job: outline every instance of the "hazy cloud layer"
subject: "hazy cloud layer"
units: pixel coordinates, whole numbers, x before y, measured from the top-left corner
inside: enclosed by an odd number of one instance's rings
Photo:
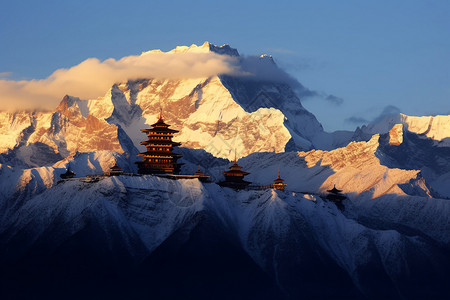
[[[318,99],[324,100],[332,104],[337,105],[343,104],[344,100],[339,97],[321,92],[311,90],[302,85],[298,80],[280,68],[275,63],[272,57],[267,55],[261,56],[249,56],[241,57],[240,61],[241,75],[243,75],[249,80],[255,80],[284,83],[287,84],[297,93],[301,100]]]
[[[69,94],[84,99],[94,99],[104,95],[109,88],[115,83],[136,79],[148,78],[169,79],[202,78],[223,74],[238,76],[250,80],[277,82],[286,84],[295,90],[301,100],[316,99],[321,99],[340,106],[343,102],[341,98],[321,92],[310,90],[304,86],[296,79],[277,66],[271,56],[249,56],[239,57],[220,54],[213,52],[171,52],[151,51],[140,55],[125,57],[119,60],[111,59],[101,61],[96,58],[89,58],[77,65],[67,69],[58,69],[47,78],[17,81],[8,79],[9,72],[0,73],[0,110],[35,109],[54,109],[65,94]]]
[[[392,105],[388,105],[384,107],[382,112],[375,118],[373,119],[371,123],[377,123],[381,121],[387,116],[396,115],[400,113],[402,111],[397,107]]]
[[[5,79],[0,79],[0,109],[23,109],[40,108],[53,109],[66,93],[85,99],[96,98],[103,95],[114,83],[141,78],[167,78],[174,79],[207,77],[219,74],[241,74],[237,65],[237,58],[212,52],[206,53],[166,53],[154,51],[141,55],[123,57],[121,60],[109,59],[102,61],[95,58],[89,58],[77,65],[68,69],[58,69],[46,79],[17,81]],[[9,72],[0,73],[0,77],[8,76]]]
[[[392,105],[389,105],[385,106],[380,114],[371,120],[369,120],[363,117],[359,116],[353,116],[344,120],[346,123],[350,123],[356,125],[370,124],[369,123],[375,124],[382,121],[386,116],[396,115],[400,113],[401,112],[400,108],[397,107]]]
[[[345,122],[348,123],[356,125],[368,124],[370,121],[362,117],[354,116],[348,118],[347,119],[346,117]]]

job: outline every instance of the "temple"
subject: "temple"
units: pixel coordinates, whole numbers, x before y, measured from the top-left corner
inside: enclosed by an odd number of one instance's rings
[[[110,169],[107,174],[109,176],[115,176],[122,175],[123,173],[122,169],[117,165],[117,161]]]
[[[339,202],[347,198],[346,197],[346,196],[342,194],[342,190],[337,189],[334,184],[334,186],[333,189],[329,190],[327,190],[328,194],[326,197],[327,199],[335,202]]]
[[[280,178],[280,168],[278,171],[278,176],[276,180],[275,178],[273,185],[272,183],[272,188],[279,190],[284,191],[287,184],[285,184],[283,179]]]
[[[194,176],[198,178],[200,181],[204,182],[208,182],[209,178],[209,176],[205,175],[201,170],[199,165],[197,170],[198,171],[194,172]]]
[[[138,172],[141,174],[179,174],[182,163],[178,163],[177,160],[183,156],[172,152],[174,147],[182,145],[172,141],[173,135],[180,131],[169,129],[170,125],[165,124],[161,112],[158,121],[154,124],[153,124],[151,129],[145,129],[140,131],[147,134],[148,140],[140,143],[146,147],[148,151],[136,155],[143,157],[143,161],[135,162],[138,166]]]
[[[70,170],[70,163],[67,168],[66,172],[60,175],[61,179],[66,179],[73,178],[76,174]]]
[[[225,177],[225,181],[220,182],[217,184],[224,187],[228,187],[236,189],[242,189],[247,187],[247,186],[252,183],[244,180],[244,176],[245,176],[251,173],[249,173],[241,170],[243,168],[237,164],[237,161],[235,156],[235,160],[233,165],[228,169],[231,169],[222,173]]]

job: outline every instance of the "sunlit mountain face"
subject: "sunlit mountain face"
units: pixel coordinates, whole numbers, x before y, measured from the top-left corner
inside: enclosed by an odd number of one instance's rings
[[[53,299],[112,298],[276,299],[318,298],[329,299],[444,299],[449,296],[450,266],[450,147],[450,116],[418,117],[394,114],[352,131],[326,132],[314,115],[302,106],[301,100],[312,92],[279,68],[271,56],[241,57],[236,49],[206,43],[200,46],[180,47],[166,53],[156,50],[110,62],[88,61],[64,72],[54,72],[57,78],[75,79],[80,69],[106,70],[105,78],[115,80],[102,90],[103,96],[88,97],[93,90],[81,89],[77,95],[70,84],[51,110],[17,108],[0,112],[0,296],[5,299],[40,298]],[[142,129],[149,128],[161,118],[174,130],[173,141],[182,145],[171,150],[182,157],[177,161],[183,163],[179,176],[139,175],[136,162],[146,159],[137,155],[147,150],[142,143],[150,139]],[[245,172],[246,187],[236,189],[216,185],[234,163]],[[180,69],[178,74],[169,65],[163,78],[155,75],[162,62]],[[91,80],[103,88],[103,80],[89,77],[78,79],[83,84]],[[122,176],[106,176],[114,165],[120,167]],[[286,184],[284,191],[275,189],[273,183],[278,177]],[[168,145],[159,137],[155,152],[162,151]],[[207,180],[195,178],[195,171],[201,171]],[[338,191],[339,197],[329,197],[333,190]],[[140,75],[128,78],[129,72]]]

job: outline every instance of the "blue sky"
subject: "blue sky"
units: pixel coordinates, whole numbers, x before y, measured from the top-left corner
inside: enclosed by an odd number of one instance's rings
[[[401,112],[411,115],[450,114],[450,1],[244,1],[104,1],[3,1],[0,12],[0,76],[16,80],[48,77],[55,69],[71,67],[90,57],[102,59],[119,58],[153,49],[169,50],[178,45],[202,44],[205,40],[219,45],[227,43],[244,55],[271,54],[279,65],[310,89],[344,98],[341,106],[319,99],[303,99],[302,104],[315,114],[326,130],[353,129],[358,124],[352,121],[373,120],[388,107],[394,112],[397,107]]]

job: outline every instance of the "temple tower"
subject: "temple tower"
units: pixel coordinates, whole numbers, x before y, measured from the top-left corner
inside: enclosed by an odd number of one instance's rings
[[[347,198],[346,196],[342,194],[342,190],[337,189],[335,185],[334,185],[333,189],[329,190],[327,190],[328,194],[326,197],[326,199],[336,202],[342,201],[343,200]]]
[[[278,175],[277,179],[275,179],[273,184],[272,185],[273,188],[279,190],[284,191],[287,184],[285,184],[283,179],[280,178],[280,169],[278,169]]]
[[[138,168],[140,174],[179,174],[182,163],[178,163],[177,160],[183,156],[172,152],[174,147],[182,145],[172,141],[173,135],[179,131],[171,129],[169,125],[164,122],[161,112],[157,123],[151,125],[153,128],[140,130],[147,134],[148,140],[140,143],[146,147],[148,151],[136,155],[143,157],[143,161],[137,162]]]
[[[122,175],[123,173],[122,168],[121,168],[117,165],[117,161],[110,169],[107,173],[108,176],[115,176]]]
[[[245,176],[251,173],[249,173],[241,170],[243,168],[237,164],[237,160],[235,156],[235,159],[234,164],[230,167],[228,168],[231,169],[222,173],[225,177],[225,181],[220,182],[217,184],[224,187],[228,187],[236,189],[242,189],[248,186],[248,185],[252,183],[244,180],[244,176]]]

